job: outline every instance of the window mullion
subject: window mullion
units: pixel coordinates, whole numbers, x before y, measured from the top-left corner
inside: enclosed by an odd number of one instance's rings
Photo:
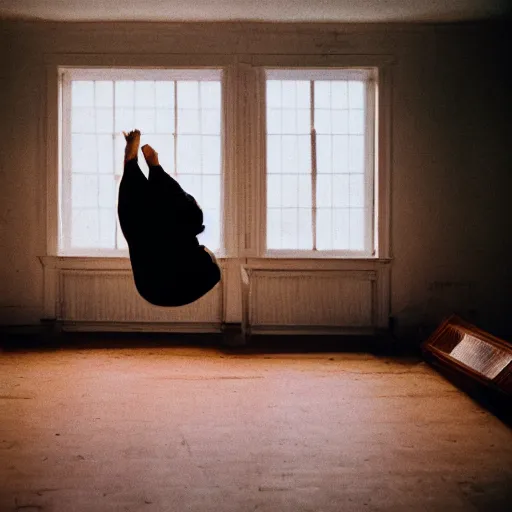
[[[316,200],[317,178],[317,150],[316,141],[315,118],[315,110],[314,106],[315,102],[315,96],[314,81],[310,81],[310,108],[311,130],[311,173],[312,195],[312,248],[315,252],[317,249],[317,207]]]
[[[112,145],[113,149],[112,154],[112,166],[114,182],[117,186],[116,187],[117,196],[119,192],[120,180],[116,174],[116,157],[115,153],[116,141],[116,128],[117,124],[116,113],[116,88],[115,81],[112,81],[112,93],[113,121],[113,125],[114,129],[112,135]],[[118,240],[119,236],[119,232],[117,215],[117,211],[114,210],[115,220],[114,227],[115,225],[114,238],[114,245],[116,250],[120,249]],[[123,159],[123,174],[124,172],[124,157]]]
[[[178,175],[178,168],[177,164],[178,154],[178,98],[178,93],[177,80],[173,81],[174,89],[174,132],[173,136],[174,152],[174,176],[177,177]]]

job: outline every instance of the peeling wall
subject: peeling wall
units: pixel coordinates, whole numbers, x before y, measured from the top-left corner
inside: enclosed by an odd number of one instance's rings
[[[42,315],[43,276],[38,257],[45,253],[45,228],[44,101],[46,84],[44,55],[50,53],[240,53],[315,53],[386,54],[395,56],[393,75],[392,207],[392,256],[391,315],[399,332],[413,333],[455,310],[501,336],[512,333],[509,317],[512,286],[509,194],[512,190],[511,114],[511,80],[506,65],[507,28],[497,24],[457,25],[365,25],[167,24],[61,24],[0,22],[0,50],[3,64],[0,73],[1,134],[3,145],[0,157],[0,324],[36,323]]]

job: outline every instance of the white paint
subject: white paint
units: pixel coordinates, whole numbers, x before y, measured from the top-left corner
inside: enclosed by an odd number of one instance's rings
[[[498,16],[506,12],[509,0],[388,0],[384,2],[380,0],[289,0],[285,1],[265,0],[198,0],[191,2],[180,0],[147,0],[143,2],[134,0],[111,0],[107,2],[100,0],[47,0],[43,2],[36,0],[0,0],[0,17],[34,19],[58,21],[150,21],[154,22],[177,21],[266,21],[289,22],[305,21],[356,22],[456,21],[489,18]]]

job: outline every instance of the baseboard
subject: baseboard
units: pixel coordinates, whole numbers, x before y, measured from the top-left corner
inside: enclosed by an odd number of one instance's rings
[[[282,325],[251,325],[249,328],[250,334],[279,335],[351,335],[372,336],[380,333],[380,330],[374,327],[348,327],[338,326],[304,325],[300,326]]]
[[[220,333],[222,330],[222,323],[198,323],[144,322],[103,322],[81,321],[61,321],[59,324],[63,332],[121,332],[176,333]]]

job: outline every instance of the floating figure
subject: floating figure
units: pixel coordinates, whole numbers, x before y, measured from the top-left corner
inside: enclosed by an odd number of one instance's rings
[[[193,197],[184,191],[180,185],[160,166],[157,152],[150,145],[144,145],[141,149],[149,168],[149,175],[147,179],[138,165],[138,153],[140,142],[140,131],[134,130],[124,134],[126,141],[124,171],[119,190],[118,212],[121,229],[128,244],[135,285],[140,295],[151,304],[162,306],[180,306],[194,302],[213,288],[221,280],[221,272],[214,255],[204,246],[199,244],[196,236],[206,228],[203,224],[203,212]]]

